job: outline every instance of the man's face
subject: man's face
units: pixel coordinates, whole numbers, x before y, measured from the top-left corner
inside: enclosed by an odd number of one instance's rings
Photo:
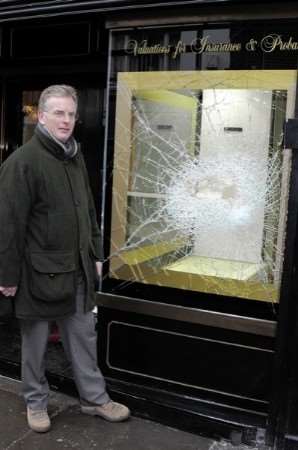
[[[76,106],[74,100],[70,97],[54,97],[54,96],[47,99],[45,107],[46,111],[39,111],[38,116],[39,122],[46,127],[47,130],[57,139],[63,142],[66,142],[72,134],[75,125],[76,113]]]

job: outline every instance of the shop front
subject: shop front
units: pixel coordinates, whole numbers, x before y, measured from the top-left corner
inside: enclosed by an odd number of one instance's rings
[[[78,87],[80,98],[80,116],[76,132],[85,156],[102,231],[105,257],[103,278],[98,294],[99,363],[113,396],[128,403],[134,413],[197,433],[240,440],[244,443],[257,445],[264,441],[278,449],[295,449],[298,441],[297,340],[297,248],[298,174],[297,104],[298,10],[293,3],[263,2],[163,2],[158,6],[151,2],[107,2],[86,2],[84,7],[74,0],[71,12],[68,2],[55,2],[60,12],[49,4],[43,11],[40,1],[17,23],[22,7],[2,17],[2,61],[1,160],[30,137],[35,126],[37,99],[42,88],[52,83],[69,83]],[[60,367],[53,370],[64,387],[71,378],[71,373]],[[5,368],[3,352],[0,347],[0,368]],[[44,37],[35,47],[36,36]]]
[[[246,441],[260,436],[267,430],[267,441],[283,426],[286,414],[291,426],[290,409],[286,413],[288,389],[280,384],[282,358],[277,354],[280,344],[277,328],[283,301],[289,305],[289,293],[293,286],[291,276],[293,265],[293,228],[297,211],[291,196],[295,196],[295,165],[292,150],[285,147],[285,125],[295,118],[298,38],[295,21],[248,22],[243,23],[181,24],[170,27],[157,26],[133,27],[110,30],[108,89],[110,114],[106,144],[105,222],[106,268],[99,303],[102,307],[100,361],[116,389],[135,399],[136,409],[141,408],[136,398],[143,399],[154,414],[167,416],[198,432],[206,427],[217,428],[218,433],[238,431]]]

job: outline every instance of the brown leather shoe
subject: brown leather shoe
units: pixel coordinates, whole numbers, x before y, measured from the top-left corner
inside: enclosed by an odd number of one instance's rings
[[[130,415],[130,410],[125,406],[119,403],[118,403],[111,400],[106,403],[102,405],[95,405],[91,406],[91,405],[85,406],[87,405],[81,405],[81,411],[85,414],[87,414],[95,416],[99,416],[108,421],[113,422],[119,422],[124,421],[128,419]]]
[[[48,415],[47,410],[33,410],[28,407],[27,410],[27,417],[28,425],[33,431],[41,433],[46,432],[50,429],[51,425],[50,419]]]

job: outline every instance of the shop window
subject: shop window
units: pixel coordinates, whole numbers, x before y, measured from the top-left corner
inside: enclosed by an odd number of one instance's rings
[[[117,279],[263,301],[278,302],[282,270],[290,165],[290,151],[282,148],[284,120],[293,115],[296,72],[291,70],[203,71],[118,72],[117,88],[111,236],[109,276]]]

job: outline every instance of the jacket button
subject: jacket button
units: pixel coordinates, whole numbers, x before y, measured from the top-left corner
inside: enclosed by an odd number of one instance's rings
[[[76,199],[74,203],[76,204],[74,205],[78,207],[80,204],[81,203],[77,200]]]
[[[52,273],[50,274],[49,275],[50,278],[54,278],[55,276],[56,275]]]

